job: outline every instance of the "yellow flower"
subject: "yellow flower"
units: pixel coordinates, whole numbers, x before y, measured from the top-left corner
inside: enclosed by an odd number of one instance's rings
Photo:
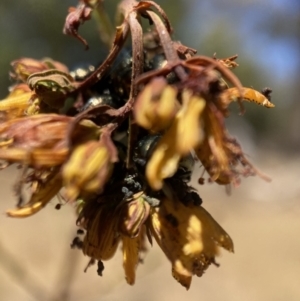
[[[72,153],[69,159],[65,164],[62,171],[64,184],[66,190],[65,194],[67,199],[73,201],[81,194],[89,193],[90,194],[101,193],[105,185],[111,174],[113,168],[113,164],[109,148],[103,143],[95,141],[91,141],[77,146]]]
[[[146,168],[146,174],[149,184],[154,190],[158,190],[162,188],[163,183],[163,179],[173,176],[177,170],[178,164],[181,158],[186,155],[196,146],[201,143],[204,137],[202,126],[202,113],[205,107],[205,100],[199,97],[191,95],[188,91],[185,91],[183,98],[183,105],[176,115],[172,124],[157,144]]]
[[[219,246],[233,253],[233,243],[230,237],[203,207],[190,205],[188,206],[183,205],[180,201],[172,200],[166,198],[162,200],[161,205],[157,208],[152,208],[150,216],[151,223],[150,224],[152,234],[167,257],[171,262],[173,275],[176,280],[188,289],[190,286],[193,275],[201,276],[211,263],[215,263],[215,258],[219,253]]]
[[[9,94],[5,99],[0,100],[0,117],[2,122],[16,118],[25,116],[27,111],[32,105],[30,101],[30,100],[33,95],[33,93],[26,84],[20,84],[15,86],[14,86],[12,90]]]
[[[133,285],[135,282],[135,273],[139,260],[139,256],[140,238],[138,237],[131,238],[126,236],[122,235],[122,242],[123,262],[123,266],[125,274],[125,278],[128,284]]]
[[[177,90],[170,85],[168,85],[166,80],[162,77],[158,77],[153,79],[142,91],[138,96],[135,104],[134,111],[135,119],[138,125],[153,132],[158,132],[165,129],[169,127],[175,115],[179,108],[179,104],[176,98],[177,96]]]

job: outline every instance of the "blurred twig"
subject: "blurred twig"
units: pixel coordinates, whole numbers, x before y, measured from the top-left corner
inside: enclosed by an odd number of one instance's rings
[[[0,249],[1,267],[7,271],[7,275],[12,276],[16,280],[15,282],[25,291],[36,300],[41,301],[39,300],[44,300],[45,295],[48,295],[47,290],[39,281],[40,277],[33,275],[29,267],[28,269],[23,262],[17,259],[17,256],[13,254],[4,247],[0,241]]]
[[[80,257],[82,253],[77,250],[71,250],[70,246],[66,244],[66,248],[63,257],[62,264],[58,266],[58,274],[56,278],[57,282],[55,286],[56,290],[49,299],[49,301],[66,301],[71,300],[71,287],[76,274],[76,270],[79,259],[79,255]]]

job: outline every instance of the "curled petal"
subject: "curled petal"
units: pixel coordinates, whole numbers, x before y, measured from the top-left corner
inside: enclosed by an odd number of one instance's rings
[[[177,114],[174,121],[171,126],[160,140],[155,148],[154,152],[147,165],[146,170],[146,175],[150,185],[153,189],[157,190],[162,189],[163,179],[170,177],[176,172],[180,159],[189,153],[197,144],[201,143],[203,136],[203,132],[201,124],[201,115],[205,106],[204,99],[195,96],[185,95],[183,106]]]
[[[113,166],[108,148],[103,144],[96,141],[91,141],[84,144],[77,146],[72,153],[68,161],[63,168],[63,177],[66,190],[66,197],[70,200],[74,201],[81,193],[100,193],[102,190],[112,171]]]
[[[43,71],[49,68],[47,66],[44,62],[30,58],[20,58],[20,59],[13,61],[11,64],[14,70],[14,73],[11,73],[11,77],[18,80],[22,80],[24,82],[28,81],[27,80],[28,76],[34,73]]]
[[[176,99],[177,93],[176,89],[168,84],[167,86],[167,81],[163,77],[159,77],[153,79],[142,91],[138,96],[135,104],[134,111],[135,119],[138,124],[146,129],[150,130],[153,132],[158,132],[165,129],[169,127],[175,115],[179,108],[179,104]]]
[[[31,196],[30,200],[26,204],[19,208],[12,210],[7,210],[6,213],[8,216],[13,217],[22,218],[30,216],[38,212],[49,203],[54,196],[58,194],[58,193],[62,187],[62,178],[60,173],[56,170],[55,170],[49,174],[43,182],[36,182],[37,186]]]
[[[171,261],[174,277],[183,285],[188,289],[193,275],[201,276],[211,263],[214,263],[214,258],[219,252],[219,246],[224,248],[233,253],[233,243],[230,237],[202,206],[184,206],[181,202],[167,199],[164,199],[159,208],[153,208],[150,216],[151,222],[151,232],[167,257]]]
[[[65,24],[63,29],[63,33],[66,34],[73,36],[76,38],[85,45],[86,49],[89,49],[87,41],[78,34],[78,30],[80,26],[81,25],[86,21],[90,19],[91,17],[92,8],[91,8],[84,3],[80,3],[76,8],[72,7],[69,8],[69,13],[67,17],[66,18]]]
[[[272,103],[270,101],[265,95],[253,89],[243,87],[242,90],[242,100],[250,102],[253,102],[259,105],[263,106],[267,108],[272,108],[276,106]],[[229,88],[223,92],[225,95],[227,104],[228,104],[233,101],[237,101],[239,96],[239,92],[237,88]]]

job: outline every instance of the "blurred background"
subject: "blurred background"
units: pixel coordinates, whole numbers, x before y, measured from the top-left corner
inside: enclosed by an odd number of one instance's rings
[[[273,180],[269,184],[258,178],[244,179],[242,185],[227,195],[223,187],[213,184],[197,187],[204,201],[204,206],[226,230],[235,241],[235,255],[222,252],[220,268],[211,267],[202,278],[194,278],[191,289],[187,292],[172,278],[169,264],[160,250],[155,246],[150,250],[143,265],[139,267],[135,287],[129,287],[124,281],[120,255],[107,263],[103,279],[97,275],[95,266],[83,274],[87,260],[79,252],[70,249],[69,245],[76,233],[75,217],[70,207],[65,206],[59,211],[54,210],[55,202],[33,218],[22,220],[13,220],[4,216],[5,209],[13,207],[15,203],[12,191],[16,169],[12,168],[0,173],[1,186],[0,217],[1,224],[0,243],[0,300],[88,300],[181,300],[186,297],[192,300],[283,300],[300,300],[300,217],[300,103],[299,99],[300,87],[300,2],[296,0],[163,0],[157,1],[167,13],[174,28],[174,38],[189,46],[198,50],[198,54],[221,58],[238,54],[239,67],[234,70],[244,85],[259,90],[267,86],[272,88],[272,102],[277,106],[271,110],[245,102],[246,114],[241,117],[233,104],[228,124],[230,133],[238,138],[250,160]],[[76,0],[57,0],[47,1],[27,0],[17,1],[1,0],[0,5],[0,34],[1,38],[0,59],[0,100],[8,94],[10,62],[20,57],[32,57],[38,59],[49,57],[62,62],[71,67],[80,62],[98,63],[108,51],[100,42],[93,19],[80,28],[80,32],[90,45],[90,51],[85,51],[83,45],[73,38],[62,34],[62,29],[69,6],[76,6]],[[113,18],[118,0],[104,1],[109,14]]]

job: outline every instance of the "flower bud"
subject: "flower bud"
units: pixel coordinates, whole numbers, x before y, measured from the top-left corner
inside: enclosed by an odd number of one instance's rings
[[[69,159],[63,168],[63,176],[66,193],[66,197],[70,200],[74,201],[81,193],[100,193],[111,174],[113,167],[109,150],[103,143],[95,141],[90,141],[76,147],[72,153]]]
[[[165,129],[169,127],[175,115],[179,108],[179,104],[176,98],[177,94],[177,90],[173,87],[167,84],[167,82],[164,78],[160,77],[158,78],[154,78],[143,90],[138,96],[136,102],[134,110],[135,119],[138,124],[146,129],[150,130],[153,132],[158,132]]]
[[[136,237],[139,233],[141,228],[148,217],[150,210],[150,205],[144,200],[143,196],[143,192],[139,192],[133,196],[132,200],[125,202],[121,210],[119,226],[121,233],[130,237]]]

